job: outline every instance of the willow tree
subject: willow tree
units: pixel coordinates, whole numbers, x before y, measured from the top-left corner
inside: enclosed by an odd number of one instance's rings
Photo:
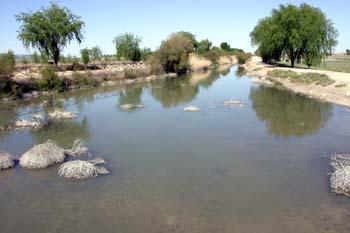
[[[320,64],[322,59],[326,56],[331,53],[337,42],[338,31],[334,28],[332,21],[326,18],[325,14],[319,9],[306,4],[301,4],[300,6],[290,5],[280,5],[278,9],[273,9],[271,16],[265,18],[259,21],[258,25],[254,29],[251,34],[252,44],[258,46],[260,54],[264,60],[274,59],[279,60],[283,54],[287,55],[291,62],[291,66],[294,67],[295,62],[303,60],[308,66]]]
[[[44,8],[44,7],[34,13],[32,12],[23,13],[16,15],[17,20],[21,23],[18,33],[18,37],[27,48],[32,47],[39,50],[43,54],[53,59],[55,65],[57,65],[63,48],[74,39],[81,43],[83,36],[82,30],[84,25],[84,23],[79,16],[74,15],[70,10],[55,3],[51,3],[50,7]]]

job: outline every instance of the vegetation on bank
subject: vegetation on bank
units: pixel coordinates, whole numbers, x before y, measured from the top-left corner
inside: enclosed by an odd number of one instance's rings
[[[303,3],[299,6],[289,4],[287,5],[280,5],[278,9],[273,9],[271,16],[265,18],[261,20],[251,33],[252,44],[258,46],[257,55],[261,56],[264,62],[274,61],[279,61],[283,58],[288,57],[293,68],[296,63],[303,63],[309,66],[318,66],[325,57],[333,53],[333,49],[337,43],[338,32],[334,27],[332,21],[319,9]]]
[[[274,70],[269,72],[267,76],[273,78],[287,79],[291,81],[292,82],[310,85],[310,84],[317,85],[325,86],[332,85],[335,81],[329,78],[329,76],[325,74],[315,73],[297,73],[292,71],[286,70]]]
[[[18,37],[26,48],[33,48],[34,51],[30,58],[24,57],[21,63],[26,65],[30,63],[52,64],[56,66],[49,65],[40,70],[39,79],[28,77],[25,82],[20,82],[13,81],[12,77],[15,66],[15,57],[13,53],[1,54],[0,61],[0,87],[1,95],[20,96],[25,92],[34,91],[63,91],[73,86],[97,86],[97,82],[88,71],[94,69],[94,64],[109,64],[112,60],[137,61],[143,61],[149,64],[150,69],[140,70],[126,69],[123,74],[125,78],[130,79],[152,75],[159,75],[165,73],[185,73],[191,70],[189,62],[189,54],[194,53],[205,58],[210,60],[213,64],[217,64],[220,56],[226,56],[236,55],[240,64],[242,64],[251,56],[242,50],[233,48],[226,42],[221,43],[220,47],[213,46],[213,43],[209,39],[197,40],[194,34],[184,31],[173,33],[165,40],[161,44],[157,50],[153,51],[148,47],[141,48],[142,38],[131,33],[126,33],[116,36],[113,41],[117,52],[113,55],[103,55],[102,50],[97,46],[90,48],[85,48],[81,50],[81,57],[65,56],[61,52],[70,42],[75,41],[81,43],[84,37],[83,30],[85,24],[80,17],[74,14],[67,8],[59,6],[57,3],[53,2],[47,7],[43,7],[35,12],[26,12],[16,15],[16,19],[21,23],[20,27],[18,31]],[[58,76],[57,71],[63,69],[57,65],[60,63],[68,63],[72,65],[69,69],[74,71],[70,78]],[[86,73],[77,72],[85,69]],[[97,63],[89,65],[92,61]]]

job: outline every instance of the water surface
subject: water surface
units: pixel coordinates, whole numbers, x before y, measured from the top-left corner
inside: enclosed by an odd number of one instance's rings
[[[327,159],[319,157],[324,153],[350,151],[349,142],[350,131],[349,122],[350,114],[342,108],[313,100],[282,90],[254,85],[249,78],[234,67],[172,79],[163,79],[148,83],[77,91],[48,98],[48,104],[44,106],[38,101],[18,102],[16,108],[4,104],[1,109],[0,125],[7,125],[19,118],[26,118],[33,112],[48,112],[53,108],[52,103],[77,113],[78,120],[70,122],[53,122],[40,131],[0,132],[0,149],[8,151],[18,157],[33,145],[51,139],[68,148],[77,137],[84,139],[95,155],[103,156],[108,162],[107,168],[111,171],[110,175],[83,182],[70,182],[57,178],[57,166],[33,171],[17,168],[0,172],[0,233],[29,232],[66,232],[83,233],[110,232],[129,233],[140,232],[211,233],[215,232],[260,233],[348,232],[350,228],[350,199],[330,194],[327,174],[330,170]],[[119,106],[126,103],[145,104],[144,108],[125,111]],[[244,107],[227,107],[222,104],[230,98],[244,102]],[[200,106],[201,111],[196,113],[183,112],[183,108],[190,105]]]

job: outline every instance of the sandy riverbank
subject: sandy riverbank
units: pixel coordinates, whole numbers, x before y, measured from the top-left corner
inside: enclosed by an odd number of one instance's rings
[[[274,83],[277,83],[288,89],[292,91],[306,95],[312,98],[320,99],[329,102],[339,105],[343,106],[350,107],[350,73],[346,73],[330,71],[318,70],[301,69],[284,67],[278,67],[271,65],[263,63],[260,57],[255,56],[245,63],[244,67],[247,71],[247,74],[255,78],[254,82],[263,84],[268,85],[274,85]],[[298,73],[313,73],[326,74],[334,83],[330,85],[325,86],[313,84],[307,84],[292,82],[288,79],[272,77],[268,77],[268,73],[274,70],[279,70],[292,71]]]

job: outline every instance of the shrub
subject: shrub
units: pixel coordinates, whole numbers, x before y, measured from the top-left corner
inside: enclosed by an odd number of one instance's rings
[[[239,65],[240,64],[244,64],[250,57],[250,55],[244,52],[238,51],[239,52],[235,52],[234,55],[237,57]]]
[[[8,93],[12,93],[13,85],[15,85],[15,83],[11,81],[10,76],[14,70],[15,64],[15,57],[13,52],[11,51],[6,52],[8,53],[0,54],[0,93],[3,94]]]
[[[81,50],[81,54],[82,60],[85,65],[89,63],[90,59],[89,54],[89,52],[90,54],[89,49],[86,48]]]
[[[48,66],[44,68],[41,71],[42,78],[39,80],[38,85],[39,89],[42,90],[48,91],[51,90],[60,91],[64,91],[65,87],[63,80],[58,77],[53,66]]]
[[[99,84],[97,80],[93,78],[91,73],[89,72],[82,73],[74,72],[73,72],[72,76],[72,80],[71,80],[73,85],[75,85],[79,87],[88,86],[96,86]]]
[[[165,73],[164,69],[161,63],[159,58],[156,56],[159,54],[152,54],[149,58],[147,62],[150,66],[150,73],[154,75],[160,75]]]
[[[203,54],[204,57],[208,59],[214,64],[216,64],[221,54],[219,49],[212,49],[208,51]]]
[[[181,33],[176,33],[171,35],[168,39],[162,42],[159,49],[156,51],[157,55],[156,55],[159,59],[166,72],[171,72],[180,73],[185,71],[189,69],[188,58],[188,54],[194,49],[191,41]]]

